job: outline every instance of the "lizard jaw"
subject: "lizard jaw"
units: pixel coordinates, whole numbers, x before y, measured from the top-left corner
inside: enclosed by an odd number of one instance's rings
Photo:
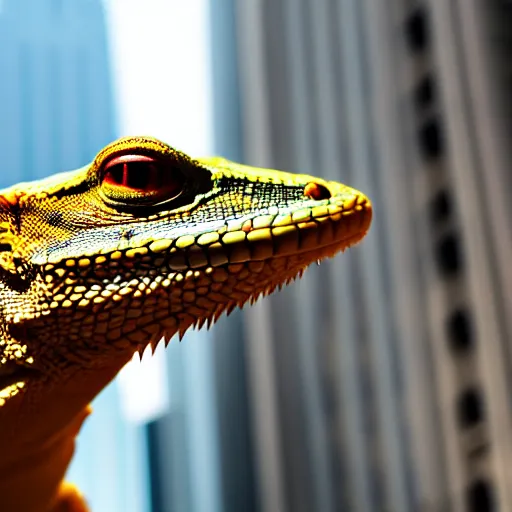
[[[23,366],[13,361],[9,361],[0,366],[0,405],[1,403],[3,390],[10,388],[10,389],[17,388],[19,383],[26,383],[40,376],[40,372],[33,368],[27,366]]]
[[[114,360],[123,360],[127,351],[131,357],[134,350],[141,352],[149,345],[154,346],[163,338],[168,342],[177,332],[181,338],[190,327],[210,326],[223,314],[265,295],[296,278],[311,263],[330,257],[356,243],[365,236],[371,221],[372,212],[370,203],[363,197],[358,206],[334,216],[298,224],[280,226],[273,232],[268,228],[254,229],[252,233],[270,234],[269,238],[235,240],[220,247],[222,251],[205,254],[201,248],[194,247],[184,250],[185,269],[173,268],[174,253],[156,255],[164,262],[156,277],[145,276],[139,279],[117,280],[82,305],[72,309],[45,310],[41,315],[10,326],[10,330],[21,345],[27,344],[29,354],[33,353],[31,368],[39,369],[49,380],[80,368],[98,368]],[[191,261],[204,264],[194,269],[187,268]],[[38,340],[37,351],[32,350],[33,340]],[[37,378],[37,372],[25,377]],[[63,334],[61,326],[67,326]]]
[[[344,250],[358,243],[365,235],[371,219],[371,210],[363,220],[363,229],[345,238],[327,244],[313,250],[305,250],[294,253],[262,260],[223,265],[221,269],[228,276],[223,283],[231,290],[232,299],[217,304],[209,311],[204,311],[196,317],[180,318],[179,329],[174,328],[175,323],[165,325],[161,325],[159,329],[154,330],[152,336],[146,337],[146,341],[133,345],[140,358],[149,345],[154,353],[158,344],[163,341],[166,347],[172,338],[178,333],[180,342],[188,329],[199,329],[206,325],[209,329],[225,312],[228,316],[237,308],[241,309],[248,303],[253,304],[260,298],[270,295],[276,290],[291,283],[302,276],[312,262],[319,264],[326,259],[334,257],[340,250]],[[247,280],[248,275],[257,275],[254,280]],[[155,323],[151,322],[146,326],[139,326],[139,328],[150,327]],[[138,339],[139,335],[134,333],[134,339]]]

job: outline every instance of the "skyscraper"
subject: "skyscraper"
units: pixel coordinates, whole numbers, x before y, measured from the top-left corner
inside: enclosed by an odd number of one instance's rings
[[[0,167],[0,187],[83,166],[91,160],[100,148],[115,138],[117,129],[104,12],[101,0],[4,0],[0,5]],[[144,465],[139,458],[136,433],[122,419],[115,390],[110,386],[95,403],[96,414],[86,425],[78,442],[78,451],[71,471],[73,480],[77,482],[95,510],[121,510],[144,511]],[[101,481],[97,481],[95,470],[101,467],[104,473]]]
[[[1,7],[0,56],[1,81],[0,86],[0,147],[3,157],[2,169],[9,172],[2,175],[2,185],[44,176],[58,171],[72,169],[87,163],[99,149],[116,135],[115,116],[103,9],[99,0],[80,0],[72,2],[40,0],[22,1],[4,0]]]
[[[512,249],[510,182],[512,103],[509,96],[512,47],[512,4],[497,0],[488,2],[419,2],[409,6],[396,6],[396,13],[401,16],[407,45],[401,70],[411,106],[408,117],[416,148],[415,154],[410,160],[410,199],[423,241],[419,256],[420,280],[424,303],[428,349],[431,355],[434,389],[440,428],[438,444],[445,460],[439,469],[444,469],[446,502],[455,510],[505,510],[512,507],[510,458],[512,454],[510,396],[511,392],[512,276],[508,262]],[[418,428],[415,432],[417,445],[426,444],[424,435]]]
[[[264,510],[478,511],[511,509],[511,378],[512,300],[510,175],[512,119],[510,92],[512,40],[512,4],[506,1],[362,0],[304,2],[240,0],[236,4],[238,64],[245,156],[249,163],[313,173],[347,182],[367,192],[374,201],[375,221],[364,245],[307,274],[301,282],[251,309],[245,319],[258,478]]]

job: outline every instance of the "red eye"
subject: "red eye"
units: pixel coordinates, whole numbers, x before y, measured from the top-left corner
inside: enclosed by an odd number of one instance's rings
[[[162,159],[158,159],[147,156],[126,154],[114,158],[106,163],[103,170],[101,190],[108,198],[122,202],[153,203],[171,199],[180,194],[183,188],[184,176],[171,164]]]

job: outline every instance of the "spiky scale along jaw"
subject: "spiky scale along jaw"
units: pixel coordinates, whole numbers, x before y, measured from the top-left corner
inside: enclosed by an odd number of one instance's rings
[[[210,325],[223,313],[267,293],[297,277],[311,263],[333,255],[360,240],[369,228],[372,210],[368,198],[348,186],[307,176],[247,167],[218,158],[193,159],[150,137],[123,138],[102,150],[90,166],[36,182],[21,184],[0,193],[0,440],[33,448],[75,425],[89,402],[131,357],[134,351],[184,333],[190,326]],[[37,427],[27,425],[31,421],[39,423]]]

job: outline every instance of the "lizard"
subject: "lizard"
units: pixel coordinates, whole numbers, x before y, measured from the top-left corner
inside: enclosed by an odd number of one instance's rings
[[[246,166],[218,157],[192,158],[153,137],[124,137],[103,148],[89,166],[0,190],[0,476],[0,510],[7,512],[88,511],[86,501],[76,487],[63,481],[73,453],[77,434],[90,411],[90,402],[135,354],[163,339],[166,345],[175,334],[181,338],[187,329],[214,323],[222,314],[268,293],[300,276],[309,264],[325,259],[360,241],[369,229],[373,209],[367,196],[346,185],[309,176]]]

